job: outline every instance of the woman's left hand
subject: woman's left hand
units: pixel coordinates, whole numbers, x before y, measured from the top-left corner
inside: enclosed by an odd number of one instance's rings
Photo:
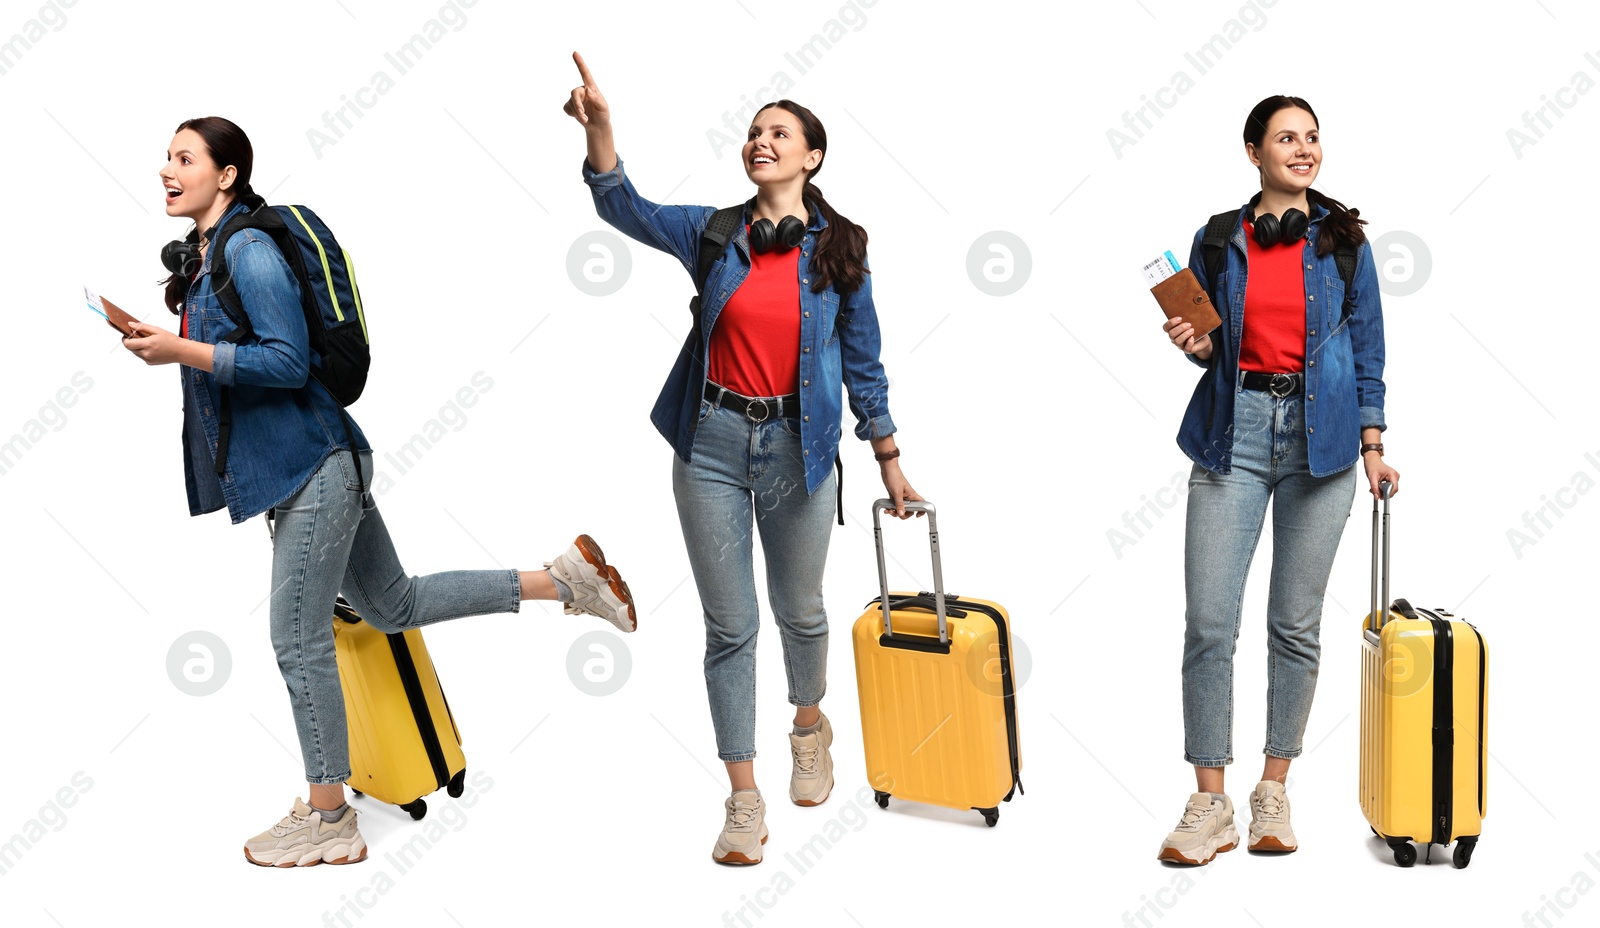
[[[903,520],[913,515],[920,517],[925,514],[921,511],[907,511],[904,506],[905,501],[925,501],[923,497],[914,490],[904,476],[897,460],[889,460],[880,465],[882,479],[888,496],[895,504],[895,509],[886,509],[884,513],[894,515]]]
[[[184,340],[174,333],[144,322],[135,322],[130,325],[135,335],[122,337],[124,346],[151,366],[178,362],[178,348]]]
[[[1399,472],[1385,462],[1375,450],[1362,455],[1363,462],[1370,487],[1370,491],[1375,499],[1380,499],[1380,482],[1387,480],[1391,485],[1391,498],[1399,492]]]

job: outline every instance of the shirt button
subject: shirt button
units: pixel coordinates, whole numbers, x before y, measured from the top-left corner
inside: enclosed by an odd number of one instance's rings
[[[805,450],[804,453],[805,456],[809,456],[809,450]]]
[[[805,380],[802,382],[802,386],[809,386],[810,382],[809,380]]]
[[[810,353],[810,347],[808,346],[803,348],[803,353]]]
[[[1313,336],[1317,335],[1315,330],[1310,330],[1309,335]]]
[[[1308,401],[1313,401],[1315,400],[1315,396],[1314,394],[1310,394],[1309,396],[1308,394]]]
[[[809,311],[806,311],[803,313],[804,317],[809,318],[811,314],[810,313]]]
[[[1306,267],[1307,270],[1311,270],[1314,269],[1312,264],[1307,264]]]
[[[809,422],[809,416],[803,416],[802,418],[804,422]]]
[[[802,283],[804,284],[808,284],[809,283],[809,279],[802,279]]]
[[[1315,360],[1311,360],[1309,363],[1309,366],[1314,366],[1315,364]]]
[[[1314,302],[1315,298],[1314,295],[1312,295],[1308,297],[1309,301]]]
[[[1314,428],[1312,427],[1308,427],[1308,434],[1314,433]]]

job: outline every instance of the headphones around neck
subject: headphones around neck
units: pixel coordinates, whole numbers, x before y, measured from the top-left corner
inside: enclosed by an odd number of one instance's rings
[[[749,228],[749,241],[752,248],[756,253],[764,254],[775,251],[785,252],[799,245],[805,236],[806,228],[804,222],[795,216],[788,215],[775,225],[770,219],[764,218],[756,220]]]
[[[187,279],[193,277],[201,267],[203,261],[198,243],[201,236],[197,226],[192,228],[183,241],[175,240],[168,243],[161,249],[161,262],[169,272]],[[217,228],[215,224],[206,231],[204,237],[208,242],[212,241]]]
[[[1255,241],[1262,247],[1269,247],[1280,243],[1285,244],[1300,240],[1306,236],[1309,225],[1309,216],[1295,207],[1285,211],[1281,218],[1270,214],[1263,214],[1258,218],[1255,211],[1256,204],[1259,200],[1259,196],[1250,203],[1246,218],[1253,223]]]

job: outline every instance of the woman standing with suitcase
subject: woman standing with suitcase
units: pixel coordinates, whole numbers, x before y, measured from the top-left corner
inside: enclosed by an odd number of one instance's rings
[[[1218,216],[1225,235],[1215,280],[1208,266],[1205,228],[1196,234],[1189,263],[1224,321],[1214,333],[1198,334],[1178,317],[1163,326],[1172,343],[1205,369],[1183,419],[1177,442],[1194,463],[1189,484],[1185,557],[1186,623],[1182,684],[1186,759],[1195,769],[1197,786],[1177,827],[1162,844],[1159,859],[1199,865],[1238,845],[1232,802],[1224,792],[1224,767],[1232,761],[1233,663],[1246,575],[1272,499],[1273,548],[1268,609],[1269,634],[1266,759],[1262,777],[1251,794],[1250,851],[1296,851],[1284,782],[1292,759],[1300,754],[1320,662],[1319,628],[1326,585],[1355,491],[1350,468],[1360,459],[1373,495],[1385,479],[1398,486],[1399,474],[1383,460],[1384,342],[1377,271],[1358,213],[1311,188],[1323,161],[1318,120],[1306,100],[1274,95],[1250,112],[1243,132],[1246,154],[1259,173],[1261,191],[1232,218]]]
[[[457,571],[414,577],[405,574],[363,475],[373,475],[370,444],[336,401],[310,374],[320,360],[311,348],[296,277],[272,236],[246,228],[226,238],[224,281],[208,245],[228,223],[265,204],[250,188],[253,148],[241,128],[220,116],[187,120],[177,128],[161,173],[168,215],[193,220],[198,235],[172,246],[165,302],[182,319],[178,334],[141,322],[123,344],[149,365],[180,364],[184,409],[183,443],[188,497],[192,516],[226,507],[234,524],[275,511],[269,623],[280,669],[289,691],[310,791],[278,824],[247,841],[244,855],[253,864],[279,867],[358,862],[367,856],[354,811],[345,803],[343,783],[351,776],[345,710],[335,653],[333,622],[335,600],[341,592],[367,623],[388,634],[462,616],[517,611],[525,599],[562,600],[567,614],[596,614],[627,632],[635,629],[635,610],[626,584],[586,534],[544,570]],[[236,287],[253,331],[239,337],[216,293],[224,285]],[[224,467],[217,473],[219,410],[231,408]]]
[[[629,237],[675,256],[692,275],[698,271],[702,238],[719,213],[731,219],[722,252],[705,277],[695,333],[691,334],[656,402],[651,421],[675,449],[672,486],[706,624],[705,674],[718,749],[732,787],[712,859],[725,864],[759,864],[767,834],[764,804],[753,775],[758,611],[753,569],[752,518],[761,534],[770,601],[782,636],[790,700],[795,707],[790,800],[806,807],[824,802],[832,788],[831,727],[819,707],[825,688],[827,626],[822,593],[823,570],[838,487],[832,472],[841,435],[841,385],[848,394],[858,438],[871,441],[895,514],[905,519],[904,500],[921,500],[899,468],[866,255],[867,233],[831,208],[812,182],[828,147],[822,125],[808,109],[786,100],[767,105],[753,117],[740,160],[757,193],[738,215],[709,207],[657,205],[637,194],[616,155],[609,107],[580,55],[574,55],[583,84],[573,90],[563,110],[584,126],[588,144],[583,173],[600,216]]]

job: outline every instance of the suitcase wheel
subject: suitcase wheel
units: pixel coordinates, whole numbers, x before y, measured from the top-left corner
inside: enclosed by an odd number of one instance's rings
[[[1396,864],[1403,868],[1410,868],[1415,864],[1417,855],[1416,849],[1406,840],[1402,838],[1390,838],[1389,842],[1394,854]]]
[[[875,791],[875,799],[880,808],[887,808],[889,803],[890,794],[886,792]]]
[[[359,790],[352,788],[352,792],[355,797],[363,797],[364,793]]]
[[[447,793],[452,798],[458,798],[463,794],[464,790],[465,768],[463,770],[454,775],[449,782],[447,786]]]
[[[410,803],[401,805],[400,808],[404,811],[408,812],[414,820],[420,820],[426,815],[427,807],[425,800],[420,798]]]
[[[999,812],[998,808],[989,808],[987,809],[978,809],[978,811],[983,814],[985,822],[988,827],[993,827],[997,824],[999,816]]]
[[[1464,838],[1459,840],[1453,853],[1452,860],[1454,866],[1459,869],[1466,868],[1469,864],[1477,841],[1472,838]]]

